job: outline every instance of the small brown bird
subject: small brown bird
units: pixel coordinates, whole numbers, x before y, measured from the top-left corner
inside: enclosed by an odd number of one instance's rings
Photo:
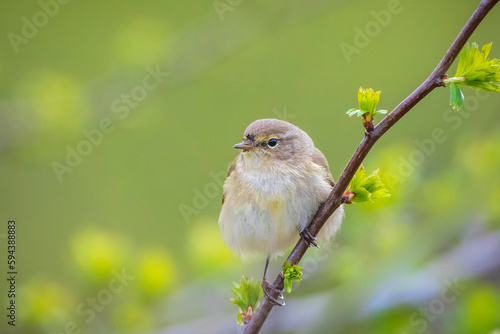
[[[284,121],[273,119],[261,119],[250,124],[245,131],[242,142],[233,146],[241,151],[230,167],[224,186],[223,203],[219,219],[222,237],[231,250],[243,256],[254,253],[267,255],[262,285],[266,298],[277,305],[284,305],[269,294],[272,286],[265,280],[270,256],[280,255],[299,240],[299,235],[310,245],[316,245],[315,238],[308,231],[306,227],[321,203],[325,201],[332,189],[334,182],[326,159],[320,150],[315,147],[313,141],[305,132],[294,125]],[[318,236],[321,242],[326,242],[339,230],[344,213],[341,205],[327,221]]]

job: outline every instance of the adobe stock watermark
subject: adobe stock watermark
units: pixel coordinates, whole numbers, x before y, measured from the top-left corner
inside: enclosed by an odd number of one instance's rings
[[[389,0],[387,3],[386,8],[378,11],[372,10],[369,14],[374,18],[364,25],[363,29],[358,26],[353,27],[355,33],[352,44],[341,42],[339,46],[347,62],[349,64],[352,60],[351,58],[353,54],[359,54],[361,50],[367,47],[373,39],[377,37],[381,33],[382,29],[387,27],[391,22],[393,16],[402,12],[403,8],[400,0]]]
[[[22,25],[19,34],[12,32],[7,33],[7,37],[12,47],[16,54],[19,52],[19,48],[21,44],[28,44],[30,40],[36,37],[41,29],[47,25],[49,21],[59,13],[60,7],[62,5],[68,4],[71,0],[41,0],[37,2],[41,10],[36,11],[30,18],[23,16],[21,20]]]
[[[220,171],[216,173],[210,171],[208,175],[211,181],[207,182],[203,187],[197,188],[193,188],[194,195],[192,201],[189,205],[184,203],[179,204],[179,210],[185,222],[188,224],[191,222],[191,217],[195,216],[200,214],[202,210],[206,209],[209,205],[211,200],[215,198],[222,198],[223,185],[226,178],[227,172],[225,171]]]
[[[458,110],[451,109],[451,107],[445,110],[442,117],[444,122],[450,128],[435,127],[428,136],[422,139],[418,139],[414,140],[416,148],[414,149],[406,156],[400,155],[398,159],[399,163],[396,172],[388,171],[384,172],[383,175],[387,183],[392,187],[407,180],[415,171],[420,166],[424,164],[425,160],[436,152],[437,147],[448,139],[447,131],[456,130],[461,127],[465,119],[468,119],[474,112],[478,110],[480,106],[480,102],[486,100],[491,94],[491,93],[478,90],[474,90],[474,94],[470,94],[466,96],[464,104],[462,108]]]
[[[302,271],[303,273],[301,277],[304,281],[308,278],[319,268],[319,264],[327,260],[331,260],[331,256],[334,251],[341,247],[338,243],[332,240],[325,244],[321,244],[319,249],[315,249],[311,256],[305,257],[302,259],[299,265],[303,268]],[[296,289],[300,286],[301,281],[297,281],[299,282],[294,282]]]
[[[121,293],[130,282],[135,279],[135,276],[130,275],[125,272],[125,268],[122,268],[121,273],[114,269],[112,272],[113,276],[108,283],[106,288],[101,289],[93,296],[85,298],[87,299],[78,305],[75,311],[78,316],[87,324],[96,319],[97,313],[101,312],[112,303],[116,295]],[[47,334],[66,334],[81,333],[83,328],[75,321],[68,321],[65,325],[63,330],[56,332],[51,332]]]
[[[297,117],[295,116],[297,115],[288,113],[287,108],[287,106],[284,106],[281,110],[277,108],[273,108],[272,112],[275,116],[277,120],[278,119],[289,122]]]
[[[332,256],[333,252],[341,247],[340,244],[335,241],[333,236],[329,242],[320,244],[320,248],[311,250],[313,252],[308,252],[309,256],[303,257],[299,264],[300,267],[302,267],[302,274],[301,276],[302,280],[293,282],[293,290],[294,292],[300,289],[302,282],[306,281],[319,269],[322,262],[328,261],[332,262]]]
[[[111,133],[115,130],[116,125],[111,118],[106,117],[100,120],[96,128],[82,131],[84,139],[80,140],[74,148],[68,145],[66,147],[67,153],[64,162],[53,161],[51,165],[54,172],[59,182],[63,182],[63,178],[64,174],[73,172],[82,162],[84,157],[88,156],[92,153],[94,148],[100,145],[103,141],[104,136]],[[149,95],[156,88],[169,76],[169,72],[162,72],[158,64],[155,69],[150,66],[146,67],[146,74],[143,78],[141,84],[135,86],[127,93],[122,94],[120,97],[115,99],[110,105],[111,111],[116,114],[119,120],[123,121],[129,116],[131,111],[137,108]]]
[[[242,0],[214,0],[212,4],[221,22],[223,22],[225,18],[224,19],[224,14],[227,12],[231,12],[244,1]]]
[[[456,277],[452,283],[447,279],[444,283],[444,287],[440,292],[439,296],[434,298],[424,307],[420,307],[417,312],[412,313],[409,317],[407,330],[401,330],[398,334],[422,333],[425,332],[431,322],[435,321],[441,314],[445,312],[447,306],[455,302],[467,287],[464,285],[459,283]]]

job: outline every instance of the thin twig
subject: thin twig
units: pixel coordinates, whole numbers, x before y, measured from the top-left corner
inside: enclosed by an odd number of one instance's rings
[[[491,9],[497,4],[499,0],[482,0],[477,8],[458,35],[438,65],[425,81],[378,124],[371,133],[366,133],[363,139],[350,160],[326,201],[320,206],[310,223],[309,230],[312,235],[316,236],[326,221],[341,204],[341,198],[350,181],[377,140],[384,134],[429,93],[436,88],[443,86],[442,80],[450,67],[471,35]],[[262,304],[250,322],[244,329],[244,334],[254,334],[259,332],[274,305],[266,300]],[[298,264],[308,248],[305,242],[300,239],[286,260],[292,264]],[[283,277],[279,274],[272,285],[278,289],[283,289],[284,285]]]

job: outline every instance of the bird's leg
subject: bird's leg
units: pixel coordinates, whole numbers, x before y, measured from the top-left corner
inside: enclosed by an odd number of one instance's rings
[[[277,300],[273,295],[274,294],[279,293],[278,297],[279,299],[283,299],[282,291],[274,287],[266,280],[269,263],[270,257],[268,254],[264,271],[262,282],[262,287],[264,295],[267,300],[275,305],[280,306],[285,306],[285,305],[284,301],[283,303]]]
[[[312,235],[309,230],[308,227],[305,227],[300,233],[299,231],[300,236],[302,239],[309,247],[312,246],[319,248],[320,248],[316,242],[317,238]]]

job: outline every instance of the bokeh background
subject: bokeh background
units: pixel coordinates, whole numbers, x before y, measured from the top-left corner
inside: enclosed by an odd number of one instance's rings
[[[382,91],[379,108],[392,109],[428,76],[475,8],[478,0],[400,1],[398,12],[384,16],[393,5],[391,1],[188,1],[71,1],[67,3],[44,1],[5,1],[0,7],[0,154],[1,284],[1,333],[236,333],[242,329],[236,322],[237,307],[230,302],[232,285],[244,275],[260,279],[264,263],[262,257],[243,261],[230,253],[219,237],[218,224],[222,184],[228,165],[237,153],[233,148],[249,123],[260,118],[278,118],[290,121],[307,131],[329,160],[334,178],[338,177],[363,135],[361,121],[344,115],[347,110],[357,106],[356,94],[360,85]],[[393,196],[369,205],[351,205],[334,244],[309,251],[304,261],[304,280],[294,285],[294,292],[286,297],[286,308],[274,309],[262,332],[271,333],[491,333],[500,327],[500,96],[463,89],[467,99],[462,111],[450,111],[448,89],[435,90],[381,139],[364,163],[368,172],[380,167]],[[17,220],[17,327],[6,325],[7,219]],[[500,57],[500,8],[494,8],[470,40],[481,44],[493,42],[492,57]],[[271,275],[276,275],[284,259],[280,258],[271,265]],[[357,49],[348,55],[341,50],[348,45]]]

